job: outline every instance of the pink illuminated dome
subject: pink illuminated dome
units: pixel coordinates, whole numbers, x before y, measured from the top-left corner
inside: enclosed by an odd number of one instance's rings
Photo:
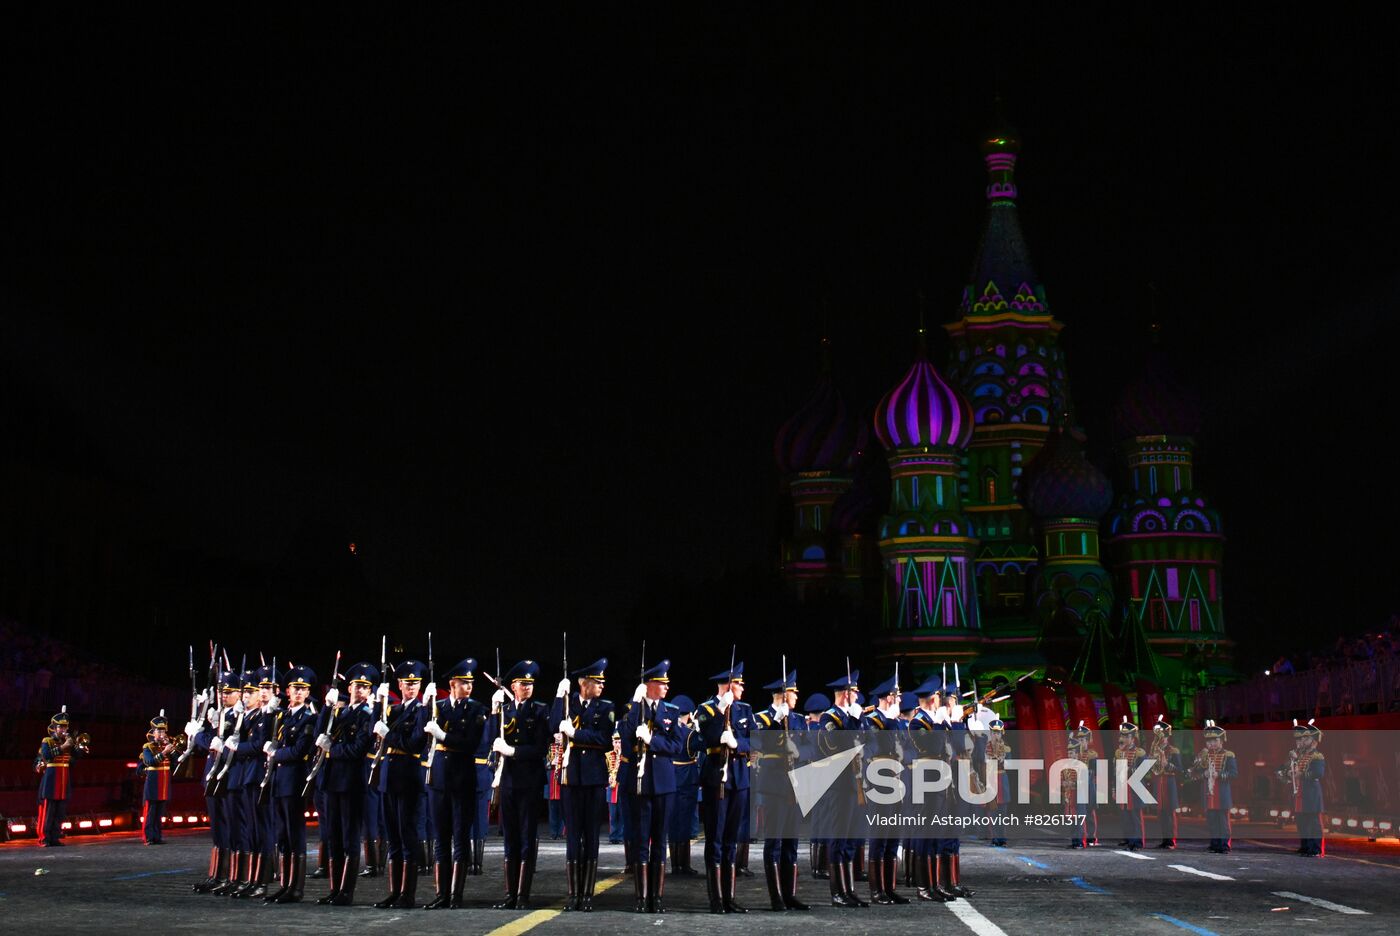
[[[906,449],[933,446],[961,449],[967,446],[973,432],[973,418],[971,408],[965,397],[944,379],[921,353],[917,360],[897,385],[887,393],[876,408],[874,416],[874,429],[886,449]]]

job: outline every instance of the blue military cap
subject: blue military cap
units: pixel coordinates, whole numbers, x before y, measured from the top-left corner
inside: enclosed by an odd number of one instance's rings
[[[919,708],[918,695],[912,691],[905,691],[901,693],[900,704],[900,712],[910,712]]]
[[[935,676],[931,676],[912,691],[919,697],[928,697],[943,691],[943,687],[940,678]]]
[[[855,689],[858,687],[860,674],[859,670],[852,670],[848,675],[844,675],[834,681],[828,683],[825,687],[839,690]]]
[[[892,674],[889,678],[870,690],[870,696],[877,699],[893,692],[896,690],[895,678]]]
[[[380,674],[377,668],[372,663],[362,662],[356,664],[348,669],[346,675],[348,682],[374,686],[380,681]]]
[[[662,660],[654,666],[642,673],[642,681],[648,681],[669,682],[669,669],[671,664],[669,660]]]
[[[782,679],[774,681],[764,685],[763,688],[774,692],[793,691],[798,691],[796,670],[794,669]]]
[[[237,691],[241,689],[241,681],[238,675],[232,671],[224,671],[219,674],[218,682],[220,691]]]
[[[721,671],[709,678],[714,682],[738,682],[742,683],[744,680],[743,673],[744,663],[741,661],[735,663],[732,672],[728,669]]]
[[[540,673],[540,665],[535,661],[526,659],[518,662],[508,671],[503,680],[503,684],[509,684],[515,681],[534,682]]]
[[[475,658],[468,657],[460,661],[454,666],[447,671],[446,678],[450,680],[455,679],[465,681],[475,681],[474,672],[478,664]]]
[[[672,702],[680,711],[681,715],[692,714],[695,710],[695,704],[692,699],[685,695],[678,695]]]
[[[832,706],[832,702],[830,698],[824,694],[820,693],[815,693],[809,696],[803,708],[804,712],[814,714],[824,712]]]
[[[427,667],[421,662],[411,659],[406,660],[394,667],[393,671],[396,679],[404,681],[422,681],[427,673]]]
[[[601,658],[586,666],[571,672],[570,676],[576,678],[584,678],[602,682],[605,681],[605,673],[608,663],[607,658]]]
[[[255,670],[259,688],[266,687],[275,687],[280,685],[278,674],[272,665],[265,665]]]
[[[245,690],[256,690],[259,686],[259,676],[257,670],[248,670],[243,673],[241,678],[242,684],[241,688]]]
[[[307,666],[297,666],[289,669],[286,675],[286,684],[290,687],[311,688],[317,681],[316,673]]]

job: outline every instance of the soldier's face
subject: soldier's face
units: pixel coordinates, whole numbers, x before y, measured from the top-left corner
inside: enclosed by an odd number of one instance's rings
[[[579,680],[579,693],[581,698],[585,700],[592,700],[600,697],[604,690],[605,683],[601,681],[584,678]]]
[[[168,737],[167,730],[158,728],[153,730],[153,741],[163,743]]]
[[[796,690],[788,690],[783,695],[783,701],[788,705],[789,709],[795,709],[798,702],[798,694]]]
[[[351,684],[350,690],[352,701],[357,704],[362,703],[368,700],[373,692],[372,687],[366,684],[356,682]]]
[[[744,692],[744,682],[735,681],[730,683],[729,688],[733,693],[735,701],[742,699]]]
[[[309,687],[303,686],[291,686],[288,690],[288,694],[292,707],[297,707],[303,705],[306,701],[309,695],[310,691]]]
[[[222,694],[224,707],[230,708],[238,703],[240,696],[239,690],[235,689],[225,690]]]
[[[276,691],[275,687],[267,686],[260,686],[258,692],[262,704],[266,704],[270,702],[274,696]]]
[[[252,706],[256,700],[260,705],[261,699],[256,690],[251,690],[245,689],[241,694],[242,700],[246,708]]]
[[[400,679],[398,684],[400,695],[404,702],[412,701],[417,698],[421,685],[420,681]]]
[[[461,700],[469,698],[473,690],[474,680],[450,679],[450,691],[451,697],[455,700]]]
[[[654,701],[658,701],[664,699],[669,689],[669,684],[665,682],[655,681],[650,681],[646,683],[646,695],[649,700]]]
[[[1207,748],[1212,751],[1220,751],[1223,747],[1223,740],[1219,738],[1211,738],[1206,741]]]
[[[512,689],[517,703],[526,701],[532,697],[534,685],[533,681],[517,680],[512,682]]]

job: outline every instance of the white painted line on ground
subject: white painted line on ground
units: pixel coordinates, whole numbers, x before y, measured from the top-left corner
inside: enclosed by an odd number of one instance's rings
[[[1151,856],[1143,854],[1138,854],[1137,852],[1125,850],[1115,850],[1113,853],[1141,860],[1157,860]]]
[[[1233,877],[1202,870],[1179,864],[1171,864],[1169,867],[1180,871],[1208,878],[1213,880],[1226,881],[1235,881]]]
[[[960,899],[943,904],[945,907],[978,936],[1007,936],[1003,930],[984,916],[964,899]]]
[[[1335,912],[1353,915],[1370,915],[1368,911],[1357,909],[1319,898],[1310,897],[1292,892],[1273,892],[1274,895],[1293,900],[1297,900],[1324,908]]]

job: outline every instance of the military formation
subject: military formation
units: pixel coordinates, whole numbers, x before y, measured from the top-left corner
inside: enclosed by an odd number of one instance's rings
[[[1004,725],[981,697],[942,676],[903,690],[898,671],[862,694],[859,670],[848,669],[802,705],[795,669],[762,686],[761,710],[746,701],[744,663],[736,659],[709,678],[715,691],[699,704],[670,695],[670,660],[639,666],[635,688],[625,705],[606,700],[606,658],[564,672],[550,700],[535,698],[542,665],[528,658],[493,676],[469,656],[444,672],[445,693],[436,684],[430,640],[429,661],[360,662],[341,670],[338,654],[326,690],[308,666],[211,667],[211,686],[195,695],[183,734],[173,736],[164,711],[151,720],[139,761],[143,782],[142,836],[147,845],[162,845],[162,820],[177,771],[200,760],[212,841],[207,870],[194,892],[282,904],[304,901],[308,876],[328,883],[319,905],[350,906],[362,878],[383,879],[375,908],[462,908],[468,878],[482,875],[489,803],[499,812],[504,885],[497,909],[531,908],[547,770],[558,784],[564,819],[567,912],[593,912],[602,826],[622,845],[636,913],[664,914],[666,873],[691,876],[691,841],[698,826],[704,833],[703,868],[710,913],[746,913],[739,891],[747,870],[750,828],[758,830],[769,909],[778,913],[809,910],[799,895],[799,812],[789,771],[803,754],[824,758],[846,752],[854,757],[810,818],[813,828],[855,833],[857,812],[872,809],[864,766],[905,774],[917,759],[969,764],[974,794],[996,784],[996,797],[972,807],[951,790],[934,793],[934,812],[974,809],[1005,816],[1015,792]],[[827,882],[830,905],[845,909],[958,900],[974,893],[962,880],[959,837],[836,837],[809,841],[811,877]],[[1212,852],[1230,852],[1231,782],[1239,774],[1223,728],[1207,721],[1204,747],[1187,768],[1166,721],[1160,717],[1144,750],[1139,728],[1124,717],[1112,757],[1131,772],[1150,762],[1147,783],[1156,799],[1159,848],[1176,848],[1180,782],[1199,780]],[[1116,823],[1122,848],[1139,849],[1148,837],[1143,802],[1135,795],[1095,808],[1092,732],[1081,723],[1067,733],[1065,755],[1089,768],[1061,773],[1061,808],[1079,816],[1069,848],[1097,844],[1100,820]],[[38,829],[46,845],[59,846],[73,760],[86,751],[85,737],[70,735],[66,711],[53,717],[35,764],[40,777]],[[1277,775],[1292,787],[1303,856],[1323,854],[1321,730],[1295,722],[1295,750]],[[308,818],[315,811],[320,842],[317,864],[308,875]],[[431,875],[431,896],[419,904],[422,875]],[[473,693],[483,679],[492,689],[486,702]],[[1089,783],[1089,802],[1080,802],[1079,783]],[[908,803],[879,807],[894,815]],[[991,846],[1007,844],[993,831]]]

